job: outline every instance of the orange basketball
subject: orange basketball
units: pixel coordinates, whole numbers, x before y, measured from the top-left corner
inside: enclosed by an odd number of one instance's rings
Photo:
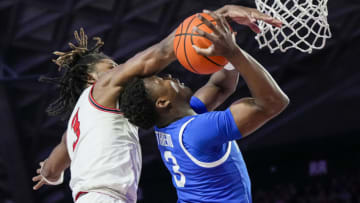
[[[218,71],[222,69],[228,62],[226,58],[222,56],[204,56],[196,53],[196,52],[192,45],[196,45],[200,48],[207,48],[211,46],[212,42],[205,38],[201,36],[197,33],[192,31],[193,27],[196,26],[203,31],[209,33],[214,32],[208,27],[194,14],[183,21],[181,25],[177,28],[174,40],[173,46],[175,54],[179,62],[188,70],[197,74],[210,74]],[[204,13],[199,13],[204,17],[215,25],[216,25],[216,21],[209,15]]]

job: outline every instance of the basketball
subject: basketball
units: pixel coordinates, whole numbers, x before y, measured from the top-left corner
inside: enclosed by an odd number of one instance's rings
[[[179,26],[176,31],[173,46],[175,54],[179,62],[188,70],[194,73],[199,74],[210,74],[218,71],[222,69],[228,62],[226,58],[222,56],[205,56],[198,54],[192,46],[195,45],[200,48],[208,48],[212,43],[211,41],[201,36],[196,32],[192,31],[194,26],[196,26],[203,31],[209,33],[214,32],[209,28],[194,14],[183,21]],[[209,15],[204,13],[199,13],[204,17],[216,26],[216,21]]]

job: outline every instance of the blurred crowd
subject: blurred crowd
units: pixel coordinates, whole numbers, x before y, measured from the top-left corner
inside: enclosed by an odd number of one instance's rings
[[[349,174],[339,176],[332,176],[314,177],[294,183],[275,184],[267,188],[255,188],[253,191],[253,202],[256,203],[360,203],[360,172]]]

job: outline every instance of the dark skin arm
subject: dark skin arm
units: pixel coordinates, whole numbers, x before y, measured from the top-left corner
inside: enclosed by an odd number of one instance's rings
[[[208,111],[211,111],[215,109],[226,100],[229,96],[235,92],[238,81],[239,72],[236,70],[227,71],[229,70],[222,70],[213,74],[210,78],[206,85],[199,89],[194,95],[200,99],[206,106]],[[246,25],[256,33],[261,32],[255,22],[258,20],[260,20],[281,28],[282,22],[267,15],[262,13],[255,9],[236,5],[226,5],[221,8],[216,10],[215,13],[226,18],[227,21],[231,20],[239,24]]]
[[[61,141],[53,150],[47,160],[40,163],[40,167],[42,167],[42,170],[41,168],[37,169],[37,173],[38,175],[33,177],[32,180],[38,183],[32,189],[37,190],[47,183],[43,178],[44,176],[47,180],[51,181],[55,181],[58,180],[62,172],[67,169],[70,165],[71,161],[67,150],[66,143],[66,133],[64,133]]]
[[[280,27],[282,26],[282,22],[270,16],[260,12],[256,9],[254,8],[250,8],[237,5],[226,5],[221,8],[216,10],[215,13],[226,18],[229,21],[233,21],[239,24],[248,26],[251,30],[257,33],[261,32],[261,31],[257,25],[255,21],[259,20],[272,25],[276,27]]]
[[[160,42],[152,46],[137,54],[124,63],[107,72],[105,75],[98,80],[94,88],[93,96],[98,103],[107,107],[114,108],[124,85],[129,81],[135,77],[144,77],[156,74],[156,73],[160,72],[172,62],[176,59],[173,49],[173,41],[175,33],[174,30],[171,34]]]
[[[263,125],[268,121],[283,111],[289,103],[289,99],[280,88],[276,82],[268,72],[253,58],[244,51],[239,48],[236,52],[235,56],[228,58],[233,63],[244,79],[251,93],[252,98],[244,98],[235,102],[230,108],[238,127],[243,136],[247,136]]]
[[[223,70],[217,72],[212,75],[209,80],[205,85],[195,92],[194,96],[195,96],[201,100],[205,105],[208,111],[212,111],[215,109],[225,101],[229,96],[235,92],[239,74],[237,70],[231,70],[231,71],[223,69]]]
[[[206,49],[201,49],[195,46],[196,52],[207,56],[218,55],[225,56],[233,65],[243,78],[248,86],[253,97],[240,99],[230,106],[230,110],[233,116],[239,130],[243,136],[247,136],[284,110],[289,103],[289,99],[283,92],[269,73],[253,58],[244,51],[239,48],[235,42],[234,33],[231,32],[225,18],[219,16],[214,13],[210,13],[217,23],[216,27],[200,15],[199,17],[208,27],[214,31],[211,35],[196,28],[196,32],[213,42],[213,45]]]

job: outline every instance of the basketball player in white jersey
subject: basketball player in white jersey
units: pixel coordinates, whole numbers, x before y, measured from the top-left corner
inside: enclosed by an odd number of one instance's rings
[[[52,152],[48,159],[41,163],[41,168],[37,170],[38,175],[32,180],[38,182],[34,187],[35,191],[45,184],[54,185],[62,183],[64,170],[70,166],[71,172],[71,179],[70,186],[73,192],[73,197],[76,202],[136,202],[136,192],[141,170],[141,153],[137,133],[137,129],[126,120],[119,109],[118,100],[124,84],[134,77],[145,77],[160,71],[175,59],[172,47],[173,33],[159,43],[138,54],[123,64],[118,66],[109,57],[97,51],[103,44],[99,38],[97,44],[91,49],[87,49],[87,38],[82,29],[79,36],[75,31],[75,37],[79,43],[79,47],[69,44],[72,49],[69,53],[55,52],[59,57],[55,62],[65,72],[60,78],[43,78],[44,81],[54,82],[60,86],[60,98],[50,105],[47,111],[50,115],[71,114],[67,130],[64,134],[61,142]],[[236,6],[226,6],[218,10],[222,14],[231,18],[238,23],[247,25],[255,29],[254,19],[274,24],[279,22],[253,9]]]
[[[34,189],[38,189],[44,184],[56,185],[61,183],[63,179],[63,171],[70,166],[71,176],[70,184],[74,201],[91,203],[106,202],[136,202],[137,196],[137,188],[139,180],[142,162],[137,128],[129,123],[123,116],[119,108],[119,98],[123,84],[133,77],[140,77],[157,73],[175,59],[173,52],[172,44],[174,33],[172,33],[165,39],[133,57],[123,64],[117,66],[114,61],[97,50],[104,44],[96,37],[97,43],[92,49],[87,49],[87,38],[82,28],[79,35],[75,31],[75,37],[79,43],[78,47],[71,45],[72,50],[67,53],[54,52],[60,57],[54,61],[65,73],[59,78],[41,78],[46,81],[56,82],[60,85],[60,98],[48,107],[48,112],[54,115],[71,113],[66,132],[63,136],[62,141],[54,150],[38,171],[39,175],[32,179],[38,182]]]

